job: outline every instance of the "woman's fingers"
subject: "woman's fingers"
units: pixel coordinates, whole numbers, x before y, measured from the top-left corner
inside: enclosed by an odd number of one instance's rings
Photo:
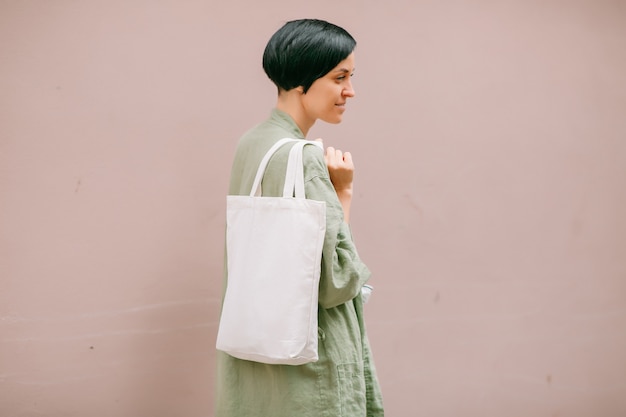
[[[325,159],[328,165],[334,164],[335,158],[335,149],[332,147],[327,147],[326,150],[325,155]]]
[[[351,153],[349,152],[345,152],[343,155],[343,161],[345,162],[346,166],[352,169],[354,168],[354,166]]]
[[[354,167],[350,152],[344,152],[329,146],[326,150],[325,157],[326,162],[330,176],[331,181],[337,191],[351,190],[352,186]]]
[[[338,149],[332,147],[328,147],[326,150],[325,157],[327,164],[336,167],[344,166],[349,168],[353,166],[352,157],[349,152],[345,152],[345,153]]]

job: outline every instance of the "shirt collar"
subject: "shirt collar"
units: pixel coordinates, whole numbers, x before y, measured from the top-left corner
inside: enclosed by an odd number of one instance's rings
[[[274,107],[272,111],[270,119],[278,124],[293,134],[293,138],[300,139],[304,139],[304,135],[301,130],[291,116],[287,113]]]

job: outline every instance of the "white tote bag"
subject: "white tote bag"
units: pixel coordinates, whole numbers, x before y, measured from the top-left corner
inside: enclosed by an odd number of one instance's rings
[[[316,361],[318,341],[317,316],[319,283],[322,250],[326,226],[326,202],[305,199],[302,155],[303,147],[309,143],[321,147],[319,143],[305,140],[281,139],[269,150],[261,161],[249,196],[227,195],[227,257],[228,279],[219,326],[216,348],[235,357],[263,363],[296,365]],[[266,166],[274,152],[288,142],[296,142],[290,150],[282,198],[262,196],[261,183]]]

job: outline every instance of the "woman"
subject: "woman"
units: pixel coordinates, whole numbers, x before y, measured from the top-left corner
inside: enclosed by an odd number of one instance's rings
[[[220,417],[383,417],[382,400],[363,322],[361,289],[371,274],[360,259],[351,237],[349,222],[354,167],[350,153],[328,147],[324,155],[315,147],[305,147],[303,155],[306,197],[326,202],[327,221],[319,289],[318,334],[319,361],[303,365],[271,365],[237,359],[218,351],[217,372],[216,415]],[[317,119],[333,124],[341,122],[347,101],[354,96],[351,79],[354,69],[354,49],[357,42],[343,29],[325,21],[307,19],[288,22],[272,36],[266,47],[263,58],[263,68],[278,90],[277,104],[269,119],[249,131],[240,139],[232,168],[229,195],[249,195],[260,159],[275,142],[285,137],[304,139]],[[270,161],[263,180],[263,195],[281,196],[290,144],[281,148]]]

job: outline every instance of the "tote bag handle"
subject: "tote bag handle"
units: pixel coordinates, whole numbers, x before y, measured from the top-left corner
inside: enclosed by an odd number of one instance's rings
[[[283,190],[283,197],[305,198],[303,167],[303,148],[307,145],[314,145],[323,150],[323,147],[321,143],[316,141],[308,141],[302,140],[294,144],[290,151],[286,172],[285,184]]]
[[[293,197],[295,189],[295,198],[305,198],[304,187],[302,150],[305,145],[314,145],[323,150],[323,145],[317,141],[310,141],[299,139],[284,138],[276,142],[266,153],[260,163],[251,189],[250,196],[262,196],[262,188],[261,184],[265,171],[270,159],[276,151],[288,142],[297,142],[290,150],[285,179],[285,185],[283,191],[283,197]]]

